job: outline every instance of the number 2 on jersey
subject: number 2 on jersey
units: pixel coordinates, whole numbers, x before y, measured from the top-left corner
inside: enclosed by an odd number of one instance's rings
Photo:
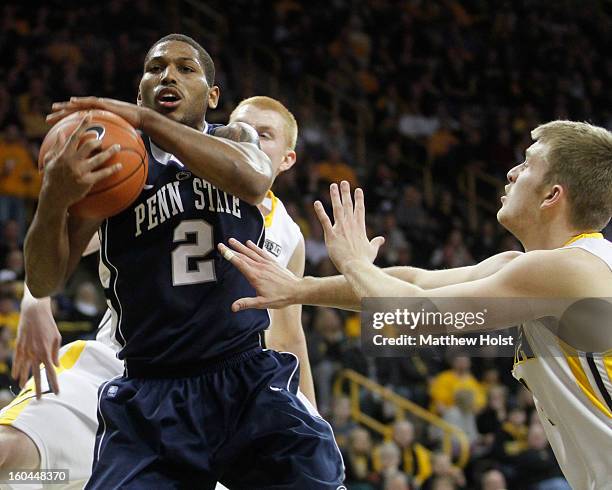
[[[213,250],[213,227],[205,221],[201,220],[184,220],[174,230],[174,234],[173,239],[174,243],[187,240],[187,234],[195,234],[195,243],[190,243],[179,245],[172,253],[172,266],[173,286],[187,285],[215,281],[214,260],[199,260],[196,262],[197,266],[197,270],[189,270],[189,259],[204,257]]]

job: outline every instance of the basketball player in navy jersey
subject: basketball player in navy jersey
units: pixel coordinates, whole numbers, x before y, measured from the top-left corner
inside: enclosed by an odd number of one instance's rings
[[[102,245],[101,277],[113,314],[115,339],[123,346],[118,356],[125,362],[125,375],[102,385],[99,395],[99,427],[89,488],[213,488],[217,479],[232,489],[276,488],[333,489],[342,488],[343,465],[328,424],[310,413],[296,396],[298,366],[294,356],[261,350],[260,333],[268,324],[267,312],[231,313],[232,301],[254,292],[242,276],[217,254],[215,245],[233,236],[262,243],[264,222],[256,206],[263,198],[273,178],[268,158],[251,142],[237,143],[210,137],[211,128],[203,121],[207,107],[216,107],[219,91],[213,84],[214,68],[208,55],[194,40],[177,34],[160,39],[147,53],[137,106],[107,99],[86,98],[55,105],[51,123],[76,110],[95,108],[116,112],[142,131],[149,156],[149,179],[139,198],[125,211],[102,222],[77,220],[65,213],[70,205],[85,195],[98,175],[99,160],[74,148],[87,127],[87,119],[47,164],[39,207],[25,242],[27,281],[34,296],[47,296],[62,286],[94,232],[100,230]]]

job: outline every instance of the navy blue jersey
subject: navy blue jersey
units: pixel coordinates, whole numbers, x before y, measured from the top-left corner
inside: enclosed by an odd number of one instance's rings
[[[114,339],[123,347],[117,357],[127,360],[128,372],[130,364],[172,369],[198,365],[250,347],[259,332],[268,327],[269,317],[266,310],[250,310],[232,314],[231,305],[238,298],[255,295],[255,291],[238,271],[217,252],[217,244],[233,237],[242,242],[250,240],[261,245],[264,238],[264,219],[257,208],[216,188],[206,181],[195,176],[177,159],[155,146],[147,136],[143,136],[149,159],[147,183],[137,200],[125,211],[104,221],[101,227],[101,280],[114,314],[115,324]],[[208,124],[207,133],[212,134],[214,127]]]

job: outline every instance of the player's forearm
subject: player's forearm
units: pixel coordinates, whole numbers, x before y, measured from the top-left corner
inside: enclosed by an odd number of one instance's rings
[[[319,277],[306,276],[298,283],[295,293],[290,300],[294,304],[299,304],[315,306],[323,306],[356,311],[360,311],[360,302],[350,286],[343,276]]]
[[[359,302],[364,298],[369,297],[416,297],[421,296],[425,293],[424,289],[392,276],[371,263],[364,260],[352,260],[344,267],[343,274]]]
[[[428,270],[411,267],[394,267],[383,269],[387,274],[415,285],[423,289],[433,289],[475,280],[490,276],[498,271],[512,260],[513,260],[522,254],[520,252],[512,251],[497,254],[477,264],[469,266],[439,270]]]
[[[224,191],[254,205],[260,204],[272,183],[273,179],[270,159],[253,144],[235,142],[227,139],[214,137],[173,121],[153,111],[144,111],[142,129],[157,144],[180,159],[194,174],[204,179]]]
[[[65,277],[69,258],[69,242],[67,224],[67,210],[56,205],[47,198],[43,189],[37,211],[25,239],[24,250],[26,281],[33,297],[38,298],[49,296],[60,288]]]
[[[360,300],[344,276],[333,276],[321,278],[307,277],[299,285],[299,297],[295,301],[303,304],[332,307],[347,310],[360,311]],[[424,289],[439,287],[464,281],[473,273],[473,267],[440,271],[429,271],[413,267],[402,266],[400,267],[392,267],[383,269],[385,276],[390,276]]]

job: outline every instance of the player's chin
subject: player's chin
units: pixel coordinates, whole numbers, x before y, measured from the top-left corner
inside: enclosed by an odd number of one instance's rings
[[[508,209],[506,208],[502,205],[502,207],[498,210],[497,215],[497,220],[501,225],[505,225],[507,223],[508,217]]]

